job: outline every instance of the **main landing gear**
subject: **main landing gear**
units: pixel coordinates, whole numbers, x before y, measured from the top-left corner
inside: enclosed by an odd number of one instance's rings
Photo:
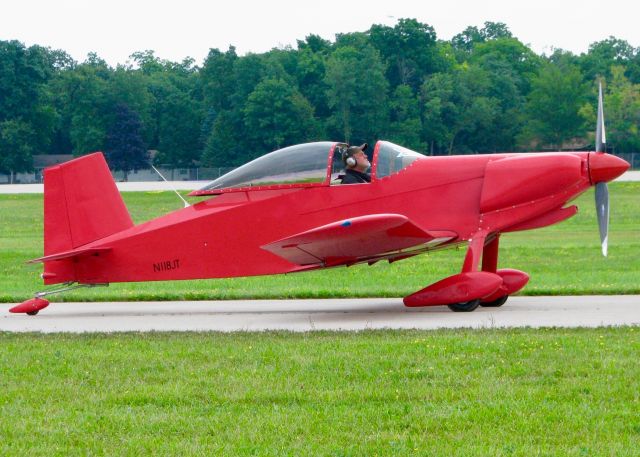
[[[510,295],[520,290],[527,284],[529,277],[527,273],[512,269],[497,269],[499,233],[489,235],[485,232],[480,231],[469,241],[469,245],[461,273],[448,277],[404,298],[404,306],[413,307],[447,305],[453,312],[470,312],[480,307],[500,307],[505,303]],[[480,271],[480,259],[483,259]]]
[[[476,300],[471,300],[467,302],[457,303],[447,305],[449,309],[455,312],[470,312],[476,310],[480,304],[480,299],[474,299]]]
[[[506,295],[504,296],[499,298],[492,301],[482,301],[480,302],[480,306],[485,307],[499,307],[503,305],[507,300],[509,296],[510,295]]]
[[[479,306],[486,307],[500,307],[506,302],[510,295],[506,295],[491,301],[483,301],[479,299],[472,300],[467,302],[457,303],[447,305],[452,311],[457,312],[470,312],[476,310]]]

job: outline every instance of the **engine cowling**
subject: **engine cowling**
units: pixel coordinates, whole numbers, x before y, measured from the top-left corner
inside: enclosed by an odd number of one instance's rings
[[[558,153],[553,154],[531,154],[509,157],[489,162],[486,167],[481,197],[480,208],[481,213],[485,213],[514,206],[536,200],[562,191],[584,180],[588,180],[586,163],[577,155]]]

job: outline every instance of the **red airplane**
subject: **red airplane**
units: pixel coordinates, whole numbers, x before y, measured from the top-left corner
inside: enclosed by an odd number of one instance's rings
[[[46,285],[65,283],[63,289],[41,292],[9,311],[34,315],[50,303],[42,297],[76,287],[122,282],[218,278],[280,274],[384,260],[393,262],[434,250],[463,245],[468,248],[461,272],[430,285],[404,298],[405,306],[448,305],[453,311],[472,311],[479,306],[497,307],[526,285],[530,276],[519,270],[497,268],[499,240],[502,233],[539,228],[563,221],[576,213],[577,207],[565,205],[594,184],[603,252],[606,256],[609,206],[607,184],[628,169],[628,162],[603,152],[605,140],[601,89],[595,152],[522,153],[429,157],[385,141],[378,141],[372,154],[371,183],[340,185],[336,180],[347,145],[335,142],[320,142],[292,146],[267,154],[219,178],[190,196],[216,196],[139,225],[134,225],[101,153],[94,153],[44,170],[44,256],[33,261],[45,264],[42,277]]]

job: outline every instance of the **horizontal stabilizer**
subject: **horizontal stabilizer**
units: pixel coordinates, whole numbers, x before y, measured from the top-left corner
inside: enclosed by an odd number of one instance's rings
[[[399,252],[404,249],[420,246],[436,246],[457,237],[457,233],[450,231],[425,231],[414,224],[405,216],[397,214],[374,214],[342,220],[299,233],[265,245],[261,247],[295,264],[304,265],[322,264],[329,266],[354,263],[361,260]]]
[[[28,261],[30,263],[46,262],[50,261],[67,259],[83,257],[94,255],[107,252],[112,249],[108,247],[101,247],[99,248],[91,248],[72,250],[59,253],[52,255],[46,256]]]

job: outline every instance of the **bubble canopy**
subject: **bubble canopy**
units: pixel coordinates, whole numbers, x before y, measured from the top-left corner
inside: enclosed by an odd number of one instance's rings
[[[220,177],[198,190],[191,192],[193,196],[218,194],[227,192],[307,187],[328,186],[342,168],[342,153],[348,145],[341,143],[327,141],[301,144],[280,149],[260,157]],[[407,166],[415,159],[424,156],[418,153],[386,141],[378,141],[373,156],[373,170],[375,174],[377,158],[381,157],[380,177],[387,176]]]

